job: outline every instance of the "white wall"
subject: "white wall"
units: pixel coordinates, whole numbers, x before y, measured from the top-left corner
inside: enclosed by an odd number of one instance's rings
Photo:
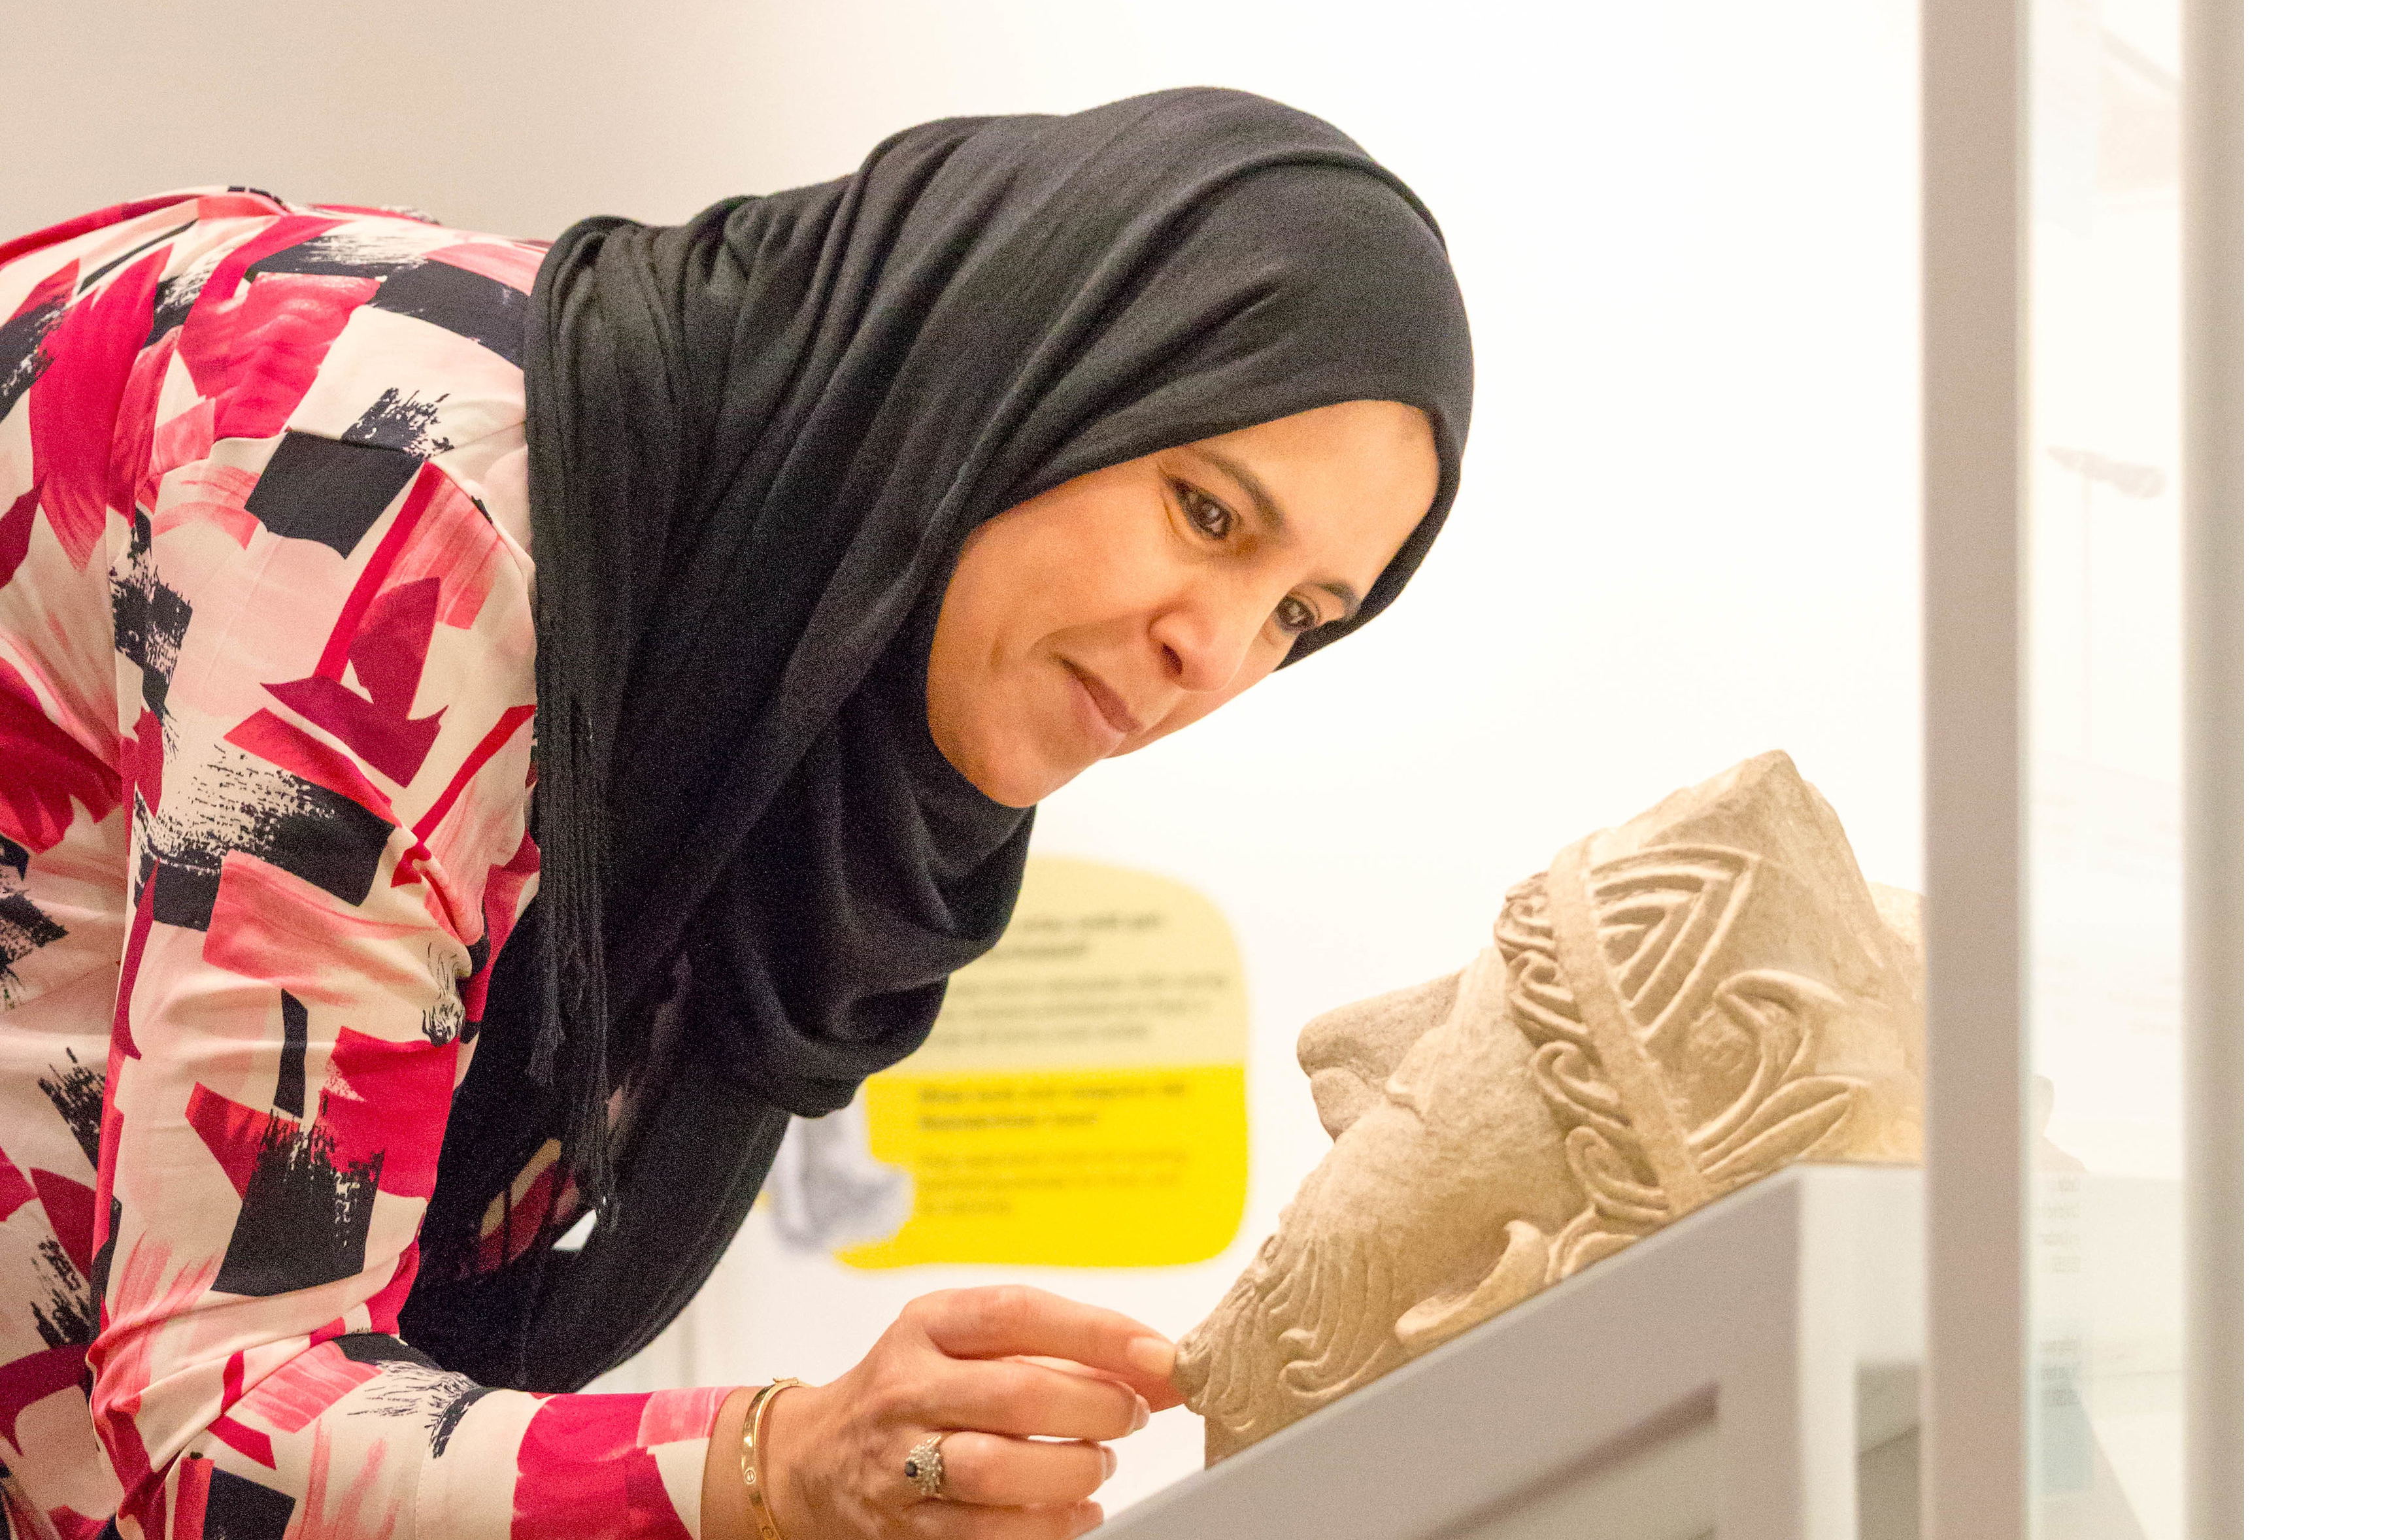
[[[1247,950],[1254,1028],[1252,1214],[1231,1253],[1194,1269],[1044,1278],[1181,1331],[1213,1302],[1324,1144],[1289,1051],[1299,1025],[1325,1006],[1457,966],[1481,943],[1503,889],[1569,839],[1766,747],[1786,748],[1841,811],[1870,875],[1913,885],[1919,863],[1914,11],[1910,2],[1376,6],[1233,0],[1196,8],[1079,0],[524,5],[425,0],[409,9],[281,3],[185,7],[0,0],[7,54],[41,61],[0,99],[0,226],[13,229],[166,185],[229,180],[330,200],[406,202],[462,224],[543,236],[590,210],[676,219],[729,191],[765,190],[837,173],[889,129],[947,113],[1072,108],[1172,83],[1237,84],[1330,116],[1411,181],[1446,224],[1476,330],[1482,385],[1464,494],[1431,564],[1389,617],[1181,738],[1094,772],[1043,810],[1041,847],[1164,871],[1226,907]],[[906,1295],[992,1269],[865,1275],[783,1259],[753,1235],[662,1371],[717,1378],[837,1371]],[[1196,1425],[1165,1418],[1132,1445],[1112,1495],[1123,1501],[1197,1464]]]
[[[2399,828],[2383,809],[2399,736],[2392,705],[2399,646],[2393,640],[2392,574],[2399,568],[2399,486],[2391,466],[2399,404],[2399,296],[2389,258],[2399,233],[2387,169],[2399,132],[2399,93],[2391,88],[2389,61],[2399,54],[2399,12],[2323,0],[2252,7],[2249,33],[2249,739],[2248,1174],[2247,1262],[2250,1515],[2257,1535],[2365,1533],[2390,1510],[2392,1442],[2399,1425],[2387,1387],[2399,1373],[2399,1314],[2391,1307],[2392,1087],[2399,1082],[2399,1012],[2381,993],[2378,974],[2399,931]]]

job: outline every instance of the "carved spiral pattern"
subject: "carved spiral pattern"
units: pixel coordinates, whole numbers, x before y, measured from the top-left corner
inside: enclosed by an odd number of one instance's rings
[[[1511,888],[1494,929],[1507,970],[1509,1009],[1534,1047],[1532,1077],[1564,1132],[1567,1162],[1591,1200],[1552,1240],[1546,1282],[1553,1282],[1613,1253],[1701,1204],[1835,1142],[1861,1093],[1858,1081],[1812,1073],[1821,1020],[1844,1006],[1843,996],[1810,979],[1780,970],[1751,969],[1722,979],[1724,942],[1743,909],[1755,857],[1718,847],[1679,846],[1645,851],[1590,869],[1580,855]],[[1687,1127],[1668,1067],[1703,1018],[1747,1040],[1751,1071],[1740,1093],[1700,1128]],[[1569,979],[1552,912],[1552,884],[1569,871],[1581,883],[1601,952],[1600,979]]]

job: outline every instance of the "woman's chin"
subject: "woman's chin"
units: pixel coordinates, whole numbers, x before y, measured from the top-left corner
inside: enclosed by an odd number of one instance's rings
[[[1090,759],[1071,760],[1029,750],[1020,752],[980,755],[945,754],[962,777],[994,803],[1016,808],[1031,807],[1072,780],[1093,762]]]
[[[984,795],[1001,805],[1020,809],[1032,807],[1064,782],[1061,780],[1054,784],[1036,785],[1015,782],[1005,783],[997,786],[978,786]]]

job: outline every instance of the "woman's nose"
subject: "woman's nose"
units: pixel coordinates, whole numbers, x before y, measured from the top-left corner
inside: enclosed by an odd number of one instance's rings
[[[1152,633],[1168,677],[1183,691],[1207,695],[1234,683],[1256,627],[1227,603],[1197,601],[1169,608],[1153,622]]]

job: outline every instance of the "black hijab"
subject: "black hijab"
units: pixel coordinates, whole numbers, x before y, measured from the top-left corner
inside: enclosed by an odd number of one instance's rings
[[[525,365],[538,621],[536,827],[542,893],[499,966],[441,1177],[479,1202],[514,1175],[529,1106],[565,1143],[568,1167],[608,1220],[579,1258],[526,1287],[511,1366],[461,1347],[473,1371],[500,1383],[576,1384],[646,1342],[698,1287],[749,1206],[788,1114],[822,1114],[923,1042],[950,974],[996,942],[1015,900],[1032,815],[984,799],[935,750],[925,723],[924,666],[939,599],[965,536],[983,520],[1085,472],[1328,403],[1390,399],[1427,412],[1442,466],[1433,507],[1350,620],[1303,636],[1295,659],[1387,607],[1422,559],[1454,498],[1471,390],[1466,318],[1435,223],[1408,190],[1329,124],[1253,95],[1187,88],[1067,115],[942,120],[893,136],[847,178],[769,196],[727,199],[679,228],[587,219],[556,241],[536,280]],[[631,1064],[643,1067],[641,1132],[612,1149],[601,1106]],[[670,993],[676,1041],[655,1035]]]

